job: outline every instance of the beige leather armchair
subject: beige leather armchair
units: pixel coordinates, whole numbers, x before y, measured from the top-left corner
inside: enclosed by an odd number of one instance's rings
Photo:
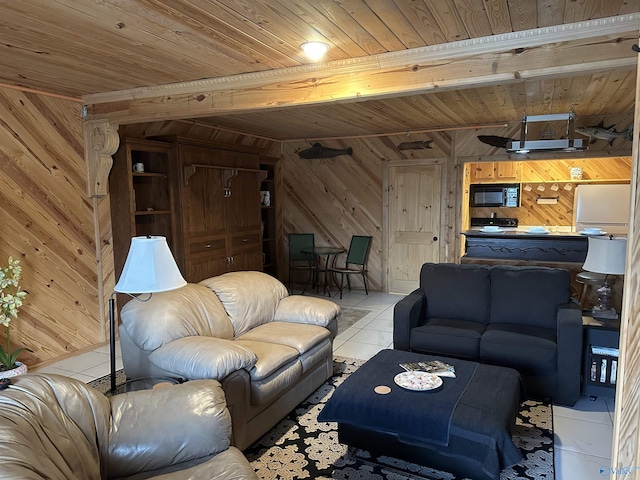
[[[240,451],[230,446],[231,424],[222,389],[216,380],[196,381],[155,390],[139,391],[107,397],[81,381],[59,375],[34,373],[15,377],[11,386],[0,392],[0,480],[40,479],[63,480],[139,479],[161,476],[164,480],[185,479],[257,479],[252,467]]]
[[[335,303],[325,299],[289,294],[285,286],[275,278],[261,272],[239,271],[220,275],[176,290],[154,294],[147,302],[131,300],[123,308],[121,314],[120,339],[125,373],[128,377],[161,376],[181,377],[187,379],[216,379],[222,384],[232,418],[232,444],[243,450],[268,431],[333,374],[332,342],[337,330],[337,317],[341,310]]]

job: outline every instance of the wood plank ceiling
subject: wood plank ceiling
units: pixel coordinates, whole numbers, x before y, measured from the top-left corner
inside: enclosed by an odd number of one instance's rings
[[[0,1],[0,83],[74,97],[173,83],[305,67],[310,63],[298,48],[306,40],[326,41],[330,48],[323,61],[335,62],[529,30],[640,12],[638,0],[181,0],[58,0]],[[612,69],[604,65],[599,70],[466,88],[462,85],[446,91],[395,96],[392,90],[382,98],[283,107],[276,104],[271,107],[199,118],[199,122],[280,140],[366,135],[453,126],[517,121],[524,111],[528,114],[568,112],[572,105],[585,124],[605,118],[621,130],[632,123],[636,66]],[[547,53],[562,64],[561,48]],[[606,42],[594,41],[594,51]]]

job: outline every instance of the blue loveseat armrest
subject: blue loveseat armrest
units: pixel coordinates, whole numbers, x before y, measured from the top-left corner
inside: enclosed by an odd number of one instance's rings
[[[427,300],[424,291],[418,288],[405,297],[396,304],[394,308],[394,318],[393,335],[394,349],[410,351],[410,335],[411,329],[418,326],[423,323],[426,315]]]
[[[554,398],[555,403],[565,405],[572,405],[580,398],[580,377],[582,357],[582,341],[583,335],[582,312],[578,304],[574,301],[560,305],[558,309],[557,320],[557,394]]]

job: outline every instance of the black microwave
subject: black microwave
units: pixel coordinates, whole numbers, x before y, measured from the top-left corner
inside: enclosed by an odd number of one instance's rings
[[[470,187],[470,207],[520,207],[520,184],[472,184]]]

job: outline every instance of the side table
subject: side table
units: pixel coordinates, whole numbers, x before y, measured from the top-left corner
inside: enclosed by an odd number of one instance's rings
[[[119,394],[128,392],[166,387],[182,383],[185,381],[180,378],[154,376],[156,377],[144,377],[128,380],[117,386],[115,394]],[[107,391],[107,395],[111,395],[111,393]]]
[[[615,397],[615,390],[617,378],[620,321],[616,320],[595,319],[589,316],[583,316],[583,357],[582,394],[593,396]]]

